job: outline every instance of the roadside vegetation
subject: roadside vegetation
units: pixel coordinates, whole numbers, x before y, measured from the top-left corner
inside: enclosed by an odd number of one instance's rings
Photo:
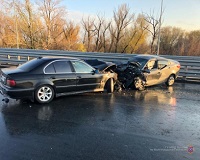
[[[0,48],[21,48],[34,49],[57,50],[62,50],[86,52],[102,52],[123,53],[127,53],[131,54],[135,53],[144,54],[148,53],[155,54],[157,51],[157,47],[159,24],[159,18],[153,12],[149,14],[143,13],[136,15],[130,11],[130,6],[123,4],[113,10],[113,17],[109,19],[106,17],[99,14],[94,17],[94,16],[83,17],[79,24],[77,24],[73,21],[69,21],[67,10],[60,0],[42,0],[38,1],[22,0],[0,0]],[[169,26],[161,27],[160,50],[160,54],[175,55],[179,55],[200,56],[200,30],[194,31],[185,31],[180,28]]]

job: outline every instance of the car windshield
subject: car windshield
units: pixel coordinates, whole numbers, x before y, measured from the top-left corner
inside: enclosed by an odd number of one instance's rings
[[[148,61],[147,59],[139,57],[135,57],[131,59],[130,62],[139,62],[141,66],[139,67],[142,68],[143,68]]]
[[[30,71],[35,68],[42,64],[43,62],[43,60],[41,59],[34,59],[32,60],[27,62],[19,66],[18,69],[20,69],[26,71]]]

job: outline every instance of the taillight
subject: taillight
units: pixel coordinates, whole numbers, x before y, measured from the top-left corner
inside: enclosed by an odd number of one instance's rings
[[[11,87],[14,87],[16,84],[15,80],[9,79],[7,79],[7,85]]]
[[[180,64],[176,66],[178,67],[177,68],[181,69],[179,68],[181,68]]]

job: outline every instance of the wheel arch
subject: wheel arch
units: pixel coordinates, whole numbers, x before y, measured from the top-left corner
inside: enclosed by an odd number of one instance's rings
[[[170,86],[174,84],[176,78],[176,74],[172,73],[172,74],[171,73],[165,83],[167,86]],[[172,75],[173,77],[174,79],[172,84],[169,84],[169,80]]]
[[[114,84],[115,85],[117,81],[118,77],[117,79],[117,74],[113,74],[112,72],[112,76],[107,77],[105,81],[104,87],[105,89],[106,85],[110,79],[112,79]]]
[[[107,87],[106,91],[107,89],[107,93],[113,93],[114,91],[114,79],[113,78],[109,78],[107,82],[106,89]]]
[[[35,100],[35,92],[39,87],[44,85],[51,86],[53,88],[55,95],[54,93],[54,97],[56,97],[56,88],[54,84],[52,82],[48,81],[41,81],[43,82],[39,82],[34,85],[33,99]]]
[[[113,77],[109,77],[106,81],[104,85],[104,89],[107,89],[107,86],[110,80],[111,79],[115,80],[114,79]]]
[[[43,81],[36,83],[34,86],[34,90],[35,90],[39,87],[43,85],[49,85],[55,89],[54,83],[50,81]]]
[[[176,74],[175,73],[171,73],[168,78],[171,76],[173,76],[176,80]]]
[[[35,89],[34,94],[35,98],[34,96],[34,100],[38,101],[37,102],[42,104],[51,102],[55,97],[55,90],[53,86],[48,84],[44,84],[40,85],[37,85],[39,86]],[[47,92],[44,90],[48,89]],[[41,89],[44,87],[46,89]]]

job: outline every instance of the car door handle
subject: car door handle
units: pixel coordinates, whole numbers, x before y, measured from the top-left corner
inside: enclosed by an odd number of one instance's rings
[[[81,76],[77,76],[77,79],[81,79]]]

